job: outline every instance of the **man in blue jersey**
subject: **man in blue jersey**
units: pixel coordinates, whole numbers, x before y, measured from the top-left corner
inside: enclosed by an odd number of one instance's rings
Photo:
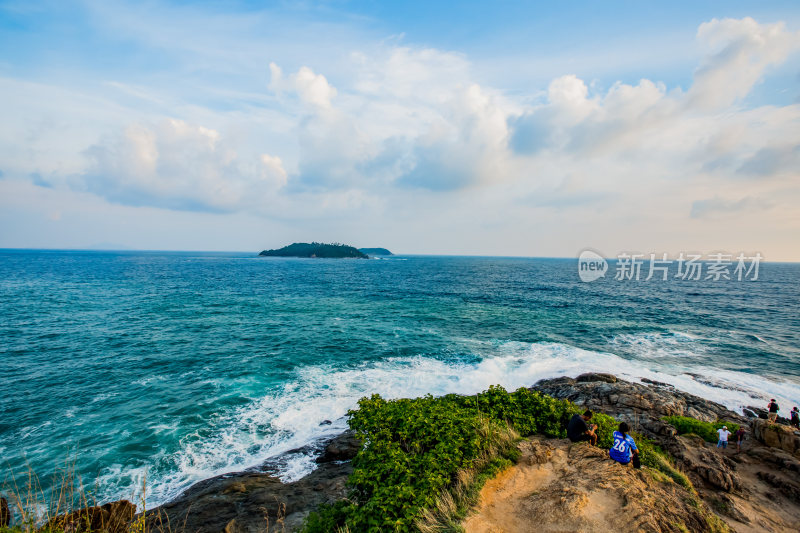
[[[624,465],[628,465],[633,457],[633,464],[635,468],[640,468],[639,453],[638,449],[632,437],[628,435],[629,427],[627,423],[623,422],[619,425],[618,431],[613,432],[613,445],[609,452],[610,458]]]

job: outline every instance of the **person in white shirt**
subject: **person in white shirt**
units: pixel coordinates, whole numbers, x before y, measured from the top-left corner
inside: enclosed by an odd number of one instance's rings
[[[723,426],[721,429],[717,430],[718,436],[719,434],[719,439],[717,444],[717,448],[727,448],[728,441],[728,437],[732,434],[728,431],[727,426]]]

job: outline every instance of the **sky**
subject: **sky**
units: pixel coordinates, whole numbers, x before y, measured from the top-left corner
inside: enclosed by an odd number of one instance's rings
[[[759,253],[771,261],[800,261],[800,6],[797,2],[672,2],[657,6],[641,2],[444,2],[66,1],[0,0],[0,248],[37,248],[256,251],[300,241],[344,242],[360,247],[386,247],[397,253],[573,257],[587,247],[611,257],[621,252],[662,253]]]

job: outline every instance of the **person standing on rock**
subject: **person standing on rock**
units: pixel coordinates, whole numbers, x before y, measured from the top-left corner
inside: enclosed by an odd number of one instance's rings
[[[633,458],[633,468],[641,468],[639,456],[639,452],[634,440],[628,433],[630,428],[627,423],[623,422],[619,425],[618,430],[613,433],[614,442],[612,447],[609,451],[610,458],[624,465],[629,464]]]
[[[586,410],[583,415],[575,414],[569,422],[567,429],[567,437],[573,442],[587,441],[592,445],[596,445],[598,437],[595,432],[597,426],[593,424],[586,424],[592,418],[593,414],[590,410]]]
[[[728,444],[728,437],[732,434],[728,430],[727,426],[723,426],[721,429],[717,430],[718,435],[718,439],[717,448],[721,448],[726,449]]]
[[[774,398],[773,397],[768,405],[768,419],[770,423],[775,423],[778,415],[779,407]]]
[[[737,449],[737,453],[741,453],[741,446],[744,440],[746,431],[743,427],[739,427],[739,428],[734,434],[736,438]]]
[[[796,405],[792,410],[791,413],[791,425],[797,429],[800,429],[800,411]]]

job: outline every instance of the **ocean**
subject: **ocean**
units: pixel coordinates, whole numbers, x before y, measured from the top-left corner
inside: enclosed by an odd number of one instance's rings
[[[800,264],[761,263],[758,281],[669,280],[617,281],[610,275],[589,283],[579,281],[576,259],[403,256],[369,260],[259,258],[253,253],[103,252],[0,250],[0,465],[5,483],[23,486],[29,470],[38,475],[47,491],[49,476],[68,463],[94,499],[137,498],[146,478],[148,507],[170,500],[193,483],[218,474],[246,469],[294,448],[337,433],[346,427],[345,414],[362,397],[376,392],[388,398],[479,392],[496,383],[513,390],[545,378],[594,371],[610,372],[627,379],[651,378],[737,409],[777,398],[785,414],[800,401]],[[313,468],[313,457],[300,454],[280,466],[283,480],[298,479]]]

